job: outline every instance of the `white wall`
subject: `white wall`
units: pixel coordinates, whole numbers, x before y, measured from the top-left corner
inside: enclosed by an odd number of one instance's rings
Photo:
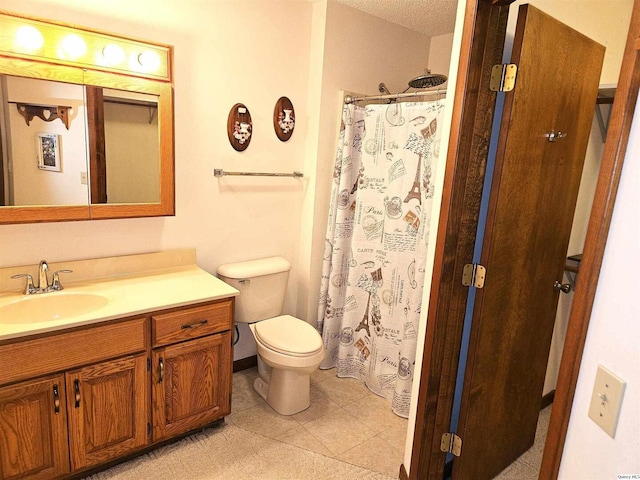
[[[636,265],[640,264],[640,250],[637,245],[640,234],[640,161],[640,106],[637,105],[615,206],[583,356],[559,475],[558,479],[578,479],[586,480],[615,479],[618,474],[640,474],[640,298],[638,294]],[[615,439],[608,436],[587,416],[596,370],[599,364],[604,366],[625,380],[627,384]]]
[[[454,37],[454,33],[432,37],[430,46],[428,67],[433,74],[448,74],[451,61],[451,53]],[[448,82],[443,84],[440,88],[447,88]]]

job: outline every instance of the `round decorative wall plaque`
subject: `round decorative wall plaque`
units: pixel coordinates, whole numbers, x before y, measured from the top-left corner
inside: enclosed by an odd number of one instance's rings
[[[247,107],[241,103],[237,103],[231,109],[228,117],[227,130],[229,140],[232,147],[237,151],[244,151],[250,144],[252,133],[252,122],[250,113]]]
[[[292,136],[295,125],[295,113],[293,105],[289,98],[285,97],[281,97],[276,103],[274,110],[273,118],[275,133],[280,140],[284,142],[288,141]]]

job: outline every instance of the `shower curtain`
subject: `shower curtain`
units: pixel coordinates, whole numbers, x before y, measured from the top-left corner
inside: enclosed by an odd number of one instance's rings
[[[432,172],[435,171],[444,103],[438,100],[412,103],[374,104],[364,106],[344,105],[335,163],[324,257],[318,320],[318,329],[322,335],[326,356],[320,368],[326,369],[336,367],[338,376],[355,378],[364,382],[372,392],[391,400],[391,409],[400,416],[408,418],[416,350],[416,341],[422,296],[426,252],[433,194]]]

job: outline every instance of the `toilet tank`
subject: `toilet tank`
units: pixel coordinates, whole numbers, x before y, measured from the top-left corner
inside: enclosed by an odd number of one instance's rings
[[[217,271],[219,278],[238,290],[241,294],[236,298],[235,311],[235,321],[242,323],[251,323],[280,315],[283,307],[289,272],[291,265],[285,258],[276,256],[248,261],[220,265]]]

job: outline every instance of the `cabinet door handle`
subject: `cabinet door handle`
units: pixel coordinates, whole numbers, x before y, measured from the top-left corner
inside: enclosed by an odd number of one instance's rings
[[[60,400],[58,386],[57,384],[54,384],[53,387],[54,408],[54,414],[59,414],[60,410]]]
[[[164,372],[164,363],[162,357],[159,360],[159,382],[157,383],[161,384],[163,382]]]
[[[77,378],[74,382],[75,403],[75,408],[79,408],[80,406],[80,399],[81,401],[80,392],[79,381]]]
[[[206,325],[208,322],[207,318],[190,324],[183,324],[181,327],[181,329],[185,329],[194,328],[199,326]]]

